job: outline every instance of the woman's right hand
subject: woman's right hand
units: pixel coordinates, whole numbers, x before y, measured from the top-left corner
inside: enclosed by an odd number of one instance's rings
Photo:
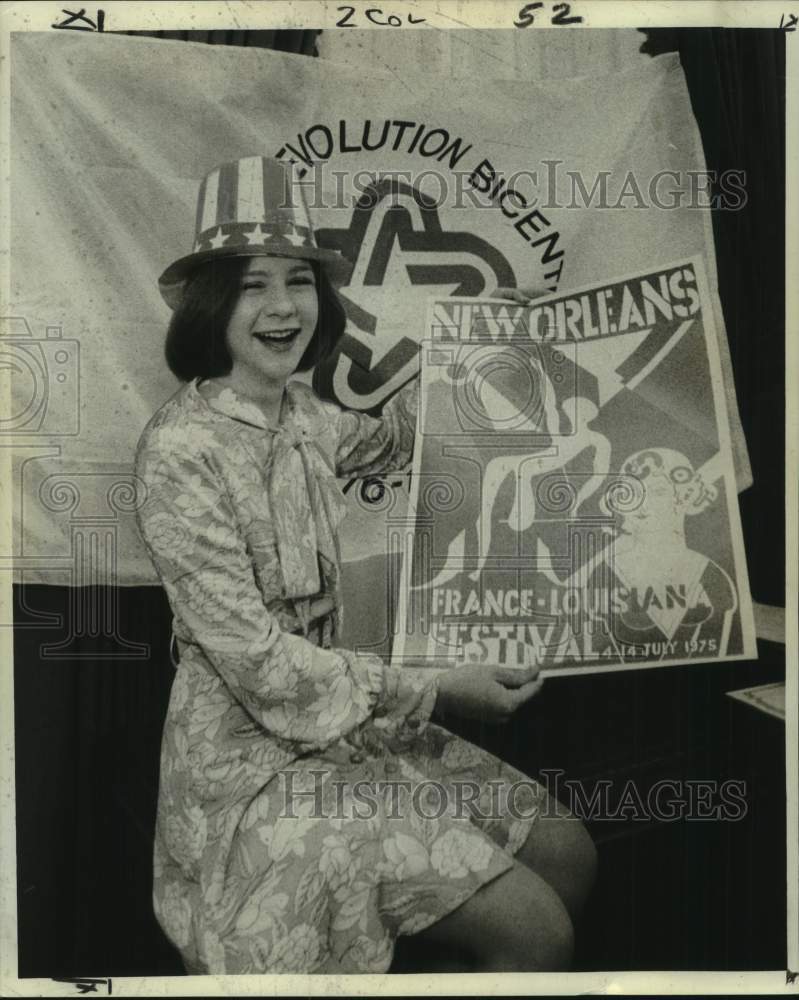
[[[543,684],[543,679],[538,679],[539,668],[536,664],[523,668],[507,668],[476,663],[446,671],[440,679],[435,710],[446,714],[451,713],[464,718],[478,718],[488,722],[505,723],[515,711],[538,692]]]
[[[494,298],[506,299],[521,304],[528,304],[534,299],[546,294],[547,290],[542,284],[538,284],[527,286],[523,288],[497,287],[491,292],[489,297]]]

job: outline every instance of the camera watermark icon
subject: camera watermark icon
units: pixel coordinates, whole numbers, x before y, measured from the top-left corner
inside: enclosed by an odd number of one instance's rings
[[[130,473],[117,471],[90,472],[62,471],[41,474],[34,463],[30,463],[34,473],[23,492],[24,496],[46,514],[49,552],[31,554],[34,531],[26,530],[25,508],[20,509],[17,524],[20,545],[10,561],[19,578],[20,605],[32,621],[15,623],[15,628],[41,630],[51,634],[38,646],[41,659],[98,660],[146,660],[150,654],[150,645],[127,638],[122,634],[120,591],[118,585],[118,567],[124,519],[135,513],[145,498],[145,485]],[[27,578],[39,579],[42,574],[65,588],[65,606],[63,612],[45,621],[27,592]]]
[[[542,448],[543,438],[556,439],[580,434],[597,413],[597,407],[579,395],[579,367],[576,362],[577,344],[554,345],[518,339],[501,345],[486,342],[448,343],[441,341],[425,342],[423,360],[427,368],[427,391],[440,394],[442,385],[449,388],[449,406],[456,417],[460,431],[469,437],[479,436],[490,438],[495,451],[501,451],[505,441],[515,449],[521,445],[531,451]],[[440,436],[436,427],[426,427],[423,433],[428,437]],[[564,400],[562,408],[564,419],[558,409],[558,399]],[[443,435],[451,437],[453,431],[447,430]]]
[[[0,322],[0,369],[6,372],[11,391],[6,413],[0,413],[0,435],[74,436],[79,433],[80,400],[79,364],[80,346],[77,340],[64,337],[62,326],[45,326],[44,336],[36,336],[24,317],[1,317]]]

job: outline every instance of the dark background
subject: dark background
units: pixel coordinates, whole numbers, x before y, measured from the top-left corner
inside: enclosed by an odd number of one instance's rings
[[[590,788],[599,778],[612,780],[614,800],[631,778],[643,796],[658,779],[746,781],[746,816],[738,822],[594,820],[587,824],[601,854],[598,883],[578,931],[577,970],[777,969],[786,965],[785,754],[783,724],[725,696],[727,690],[784,679],[784,646],[759,641],[759,661],[653,669],[548,680],[543,692],[501,730],[447,720],[448,725],[533,775],[555,768]],[[98,594],[36,585],[15,588],[15,693],[19,975],[25,977],[180,975],[181,961],[158,929],[151,908],[151,860],[161,731],[174,670],[167,654],[171,617],[164,593],[154,586]],[[710,170],[745,169],[748,201],[744,210],[713,212],[720,291],[731,349],[738,400],[756,482],[740,499],[753,599],[784,607],[784,207],[785,35],[776,30],[649,30],[641,36],[647,53],[679,50]],[[67,636],[67,626],[43,628],[45,614],[67,624],[72,600],[117,599],[121,634],[150,642],[148,660],[108,661],[103,638],[82,640],[72,660],[42,659],[40,645]],[[213,44],[258,45],[314,55],[316,32],[157,32]]]

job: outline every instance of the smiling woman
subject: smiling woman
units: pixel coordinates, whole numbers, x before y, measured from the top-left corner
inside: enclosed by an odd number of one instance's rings
[[[329,278],[346,264],[335,252],[317,248],[304,202],[289,168],[272,159],[249,157],[214,170],[202,184],[194,250],[162,274],[161,292],[175,311],[167,336],[167,361],[186,384],[151,418],[138,443],[135,468],[147,491],[137,515],[143,540],[169,598],[180,658],[163,732],[154,865],[154,906],[159,922],[192,973],[385,972],[399,935],[425,936],[443,953],[459,951],[476,971],[565,968],[571,956],[572,923],[593,877],[593,847],[579,822],[550,807],[542,788],[511,766],[430,721],[434,710],[501,722],[540,689],[537,672],[471,664],[440,678],[437,672],[403,670],[378,658],[333,646],[342,621],[338,534],[344,504],[334,476],[366,475],[404,467],[412,455],[416,418],[416,379],[388,403],[380,419],[325,403],[291,376],[330,354],[344,330],[344,315]],[[364,784],[375,787],[375,813],[365,820],[355,799]],[[420,802],[422,789],[434,792],[438,802]],[[400,804],[393,792],[414,792]]]
[[[265,343],[276,357],[283,345],[274,334],[285,325],[281,316],[296,297],[299,313],[309,309],[306,327],[289,328],[285,349],[291,353],[285,364],[289,374],[306,371],[333,352],[345,326],[346,315],[327,273],[317,261],[275,257],[232,256],[220,258],[200,265],[189,280],[184,294],[173,315],[168,329],[165,352],[168,366],[184,382],[196,377],[213,378],[234,388],[239,376],[246,376],[246,346],[250,338],[271,331],[272,335]],[[269,385],[274,382],[272,365],[255,353],[256,376],[239,387],[254,399],[265,394],[264,378]],[[239,375],[233,375],[235,356],[243,350]],[[273,314],[271,304],[277,293],[285,296],[286,303],[276,302],[277,314]],[[241,338],[233,334],[240,326],[243,331]]]

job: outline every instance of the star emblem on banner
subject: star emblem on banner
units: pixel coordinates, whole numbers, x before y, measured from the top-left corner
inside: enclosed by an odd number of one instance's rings
[[[380,405],[415,373],[420,342],[424,332],[424,315],[415,316],[428,296],[481,295],[495,286],[513,286],[517,283],[511,265],[499,250],[474,233],[443,229],[437,206],[411,185],[388,177],[370,186],[361,196],[345,229],[317,229],[319,246],[338,250],[354,264],[348,285],[338,291],[347,308],[348,326],[339,356],[316,371],[315,386],[335,396],[344,405],[364,410]]]

